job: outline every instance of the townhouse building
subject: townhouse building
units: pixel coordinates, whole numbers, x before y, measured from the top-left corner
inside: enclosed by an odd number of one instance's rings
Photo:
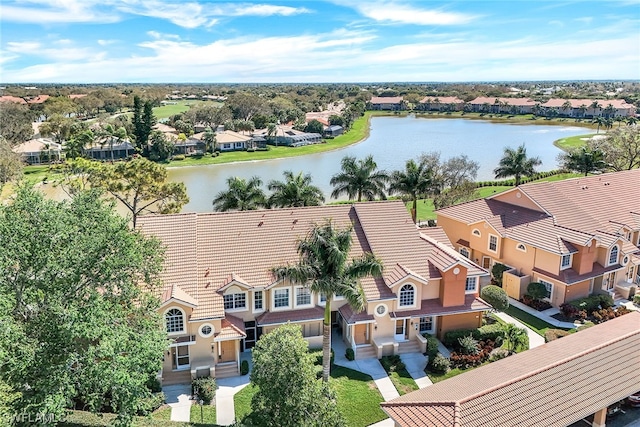
[[[503,276],[503,286],[511,298],[520,299],[526,292],[527,285],[533,281],[543,283],[547,289],[547,300],[554,306],[595,293],[608,293],[617,299],[630,297],[640,283],[640,200],[635,196],[640,188],[640,169],[552,182],[529,183],[490,197],[437,210],[437,222],[444,230],[458,252],[480,264],[483,268],[490,269],[494,263],[501,263],[510,268]]]
[[[190,213],[139,217],[137,227],[142,233],[159,238],[165,248],[160,310],[170,339],[163,363],[163,380],[206,374],[217,377],[237,375],[240,362],[240,353],[251,349],[262,335],[287,322],[297,324],[311,347],[321,347],[325,296],[312,293],[307,286],[276,279],[271,272],[271,268],[298,262],[297,241],[305,238],[313,225],[330,218],[337,227],[352,227],[351,259],[372,251],[382,262],[385,270],[381,278],[364,278],[361,282],[367,305],[362,312],[356,312],[337,294],[332,301],[332,322],[336,329],[334,339],[343,339],[347,347],[353,349],[357,359],[426,350],[426,340],[422,334],[429,333],[439,336],[452,329],[473,328],[481,325],[482,313],[491,307],[478,297],[479,287],[488,281],[488,272],[457,252],[439,228],[421,230],[415,227],[402,201],[391,201],[299,208],[219,213]]]

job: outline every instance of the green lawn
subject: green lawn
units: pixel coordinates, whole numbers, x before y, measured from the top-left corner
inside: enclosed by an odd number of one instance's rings
[[[418,389],[418,387],[414,380],[405,368],[399,369],[398,370],[391,356],[386,356],[381,359],[381,364],[389,376],[395,387],[398,391],[400,395],[403,395]]]
[[[63,422],[56,424],[61,427],[111,427],[115,418],[115,414],[102,414],[98,415],[84,411],[75,411],[70,412]],[[148,417],[134,417],[133,427],[173,427],[190,426],[190,423],[180,423],[170,421],[170,415],[171,407],[165,406],[159,409]]]
[[[547,329],[554,329],[554,326],[518,308],[509,305],[509,308],[503,312],[517,319],[543,337]]]
[[[431,381],[435,384],[436,383],[453,377],[468,371],[475,368],[472,368],[465,370],[458,368],[453,368],[455,369],[451,369],[448,373],[444,374],[438,374],[430,372],[428,372],[428,376]]]
[[[206,405],[202,405],[202,414],[201,411],[201,407],[197,404],[192,404],[190,411],[190,421],[192,425],[197,426],[212,426],[217,425],[216,410],[216,406]]]
[[[364,427],[382,420],[388,418],[381,409],[380,404],[383,400],[373,381],[370,376],[350,369],[333,365],[331,373],[331,383],[336,391],[338,408],[346,420],[346,425],[350,427]],[[251,399],[257,389],[250,384],[234,396],[236,418],[239,419],[250,412]]]
[[[583,135],[580,135],[563,138],[555,141],[554,145],[564,151],[569,151],[583,146],[586,144],[586,140],[596,135],[597,134],[587,134]]]

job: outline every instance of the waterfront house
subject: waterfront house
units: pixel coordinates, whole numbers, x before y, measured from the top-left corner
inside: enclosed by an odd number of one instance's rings
[[[61,160],[62,148],[60,144],[56,143],[49,139],[43,138],[39,138],[37,139],[32,139],[22,143],[12,148],[13,152],[20,154],[22,161],[29,165],[38,165],[38,164],[55,162]]]
[[[398,97],[373,97],[369,102],[369,110],[387,110],[394,111],[403,110],[406,108],[406,104],[402,96]]]
[[[428,96],[420,100],[416,108],[423,111],[462,111],[465,103],[465,101],[454,96],[444,96],[440,97],[436,96]]]

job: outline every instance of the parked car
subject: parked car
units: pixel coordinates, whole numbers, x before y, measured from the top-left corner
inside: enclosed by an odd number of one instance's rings
[[[640,391],[628,397],[627,400],[628,404],[633,407],[640,407]]]

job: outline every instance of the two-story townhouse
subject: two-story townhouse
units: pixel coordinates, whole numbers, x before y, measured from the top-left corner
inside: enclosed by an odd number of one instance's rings
[[[395,111],[402,110],[406,109],[406,104],[402,96],[397,97],[373,97],[369,102],[369,106],[371,110],[384,110]]]
[[[437,213],[437,223],[443,228],[458,251],[489,270],[496,261],[512,268],[503,276],[503,285],[510,297],[520,299],[526,291],[526,286],[533,281],[545,284],[548,292],[547,299],[554,306],[594,293],[608,293],[617,298],[628,298],[640,280],[640,202],[633,196],[640,187],[640,169],[553,182],[530,183],[487,198],[441,209]]]
[[[164,378],[181,371],[193,375],[207,374],[219,377],[238,373],[240,353],[253,347],[262,334],[288,322],[297,324],[311,347],[321,347],[325,297],[311,292],[308,287],[275,278],[270,271],[273,267],[298,262],[297,242],[305,237],[313,224],[329,218],[339,227],[352,226],[351,258],[372,251],[384,264],[384,275],[379,278],[366,278],[361,281],[367,303],[364,312],[355,313],[338,294],[332,302],[332,320],[342,333],[342,338],[358,358],[373,357],[407,351],[423,351],[426,343],[421,333],[428,332],[439,335],[451,329],[478,327],[481,323],[482,312],[490,307],[478,297],[480,285],[488,279],[488,273],[456,252],[441,229],[419,230],[413,223],[402,202],[392,201],[300,208],[218,213],[198,213],[139,217],[138,229],[145,234],[158,237],[165,248],[160,312],[164,317],[170,342],[163,364]]]

